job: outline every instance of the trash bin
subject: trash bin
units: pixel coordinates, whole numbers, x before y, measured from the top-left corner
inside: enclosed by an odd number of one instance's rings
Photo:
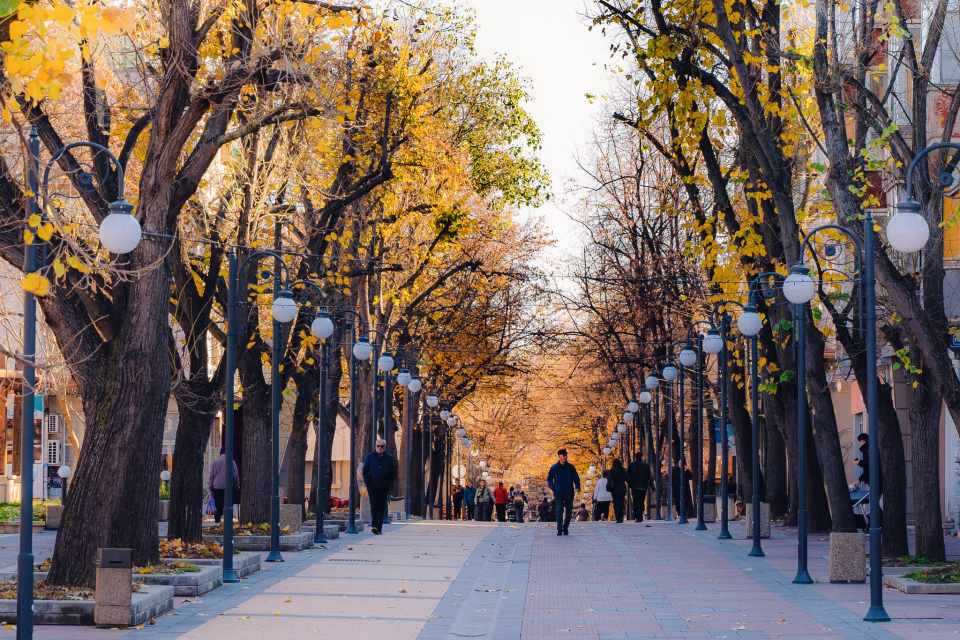
[[[126,627],[130,625],[131,617],[132,583],[132,550],[119,548],[99,548],[97,554],[94,622],[99,627]]]

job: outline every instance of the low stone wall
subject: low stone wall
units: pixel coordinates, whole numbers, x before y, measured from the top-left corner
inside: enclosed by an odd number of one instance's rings
[[[259,553],[239,553],[234,555],[233,562],[234,568],[240,578],[253,573],[261,569],[261,557]],[[187,559],[186,561],[193,563],[199,566],[216,566],[222,568],[223,563],[222,559],[210,558],[202,559]],[[182,560],[170,558],[171,559],[164,559],[165,562],[173,563]]]
[[[90,626],[94,625],[94,614],[95,604],[93,600],[78,601],[38,600],[34,603],[34,624],[39,625],[59,625]],[[130,625],[134,626],[143,624],[173,608],[174,587],[168,586],[148,586],[144,585],[140,591],[132,594]],[[17,624],[16,599],[12,600],[0,600],[0,624]]]
[[[223,582],[223,575],[222,564],[218,565],[197,565],[201,570],[197,572],[190,572],[179,574],[134,574],[134,580],[151,585],[164,585],[174,587],[174,596],[199,596],[221,586]],[[192,562],[190,559],[182,562]]]
[[[300,534],[284,535],[279,536],[279,546],[281,551],[300,551],[313,547],[313,533],[301,533]],[[234,548],[242,551],[270,551],[271,536],[234,536]],[[216,542],[223,545],[223,536],[203,535],[203,542]]]

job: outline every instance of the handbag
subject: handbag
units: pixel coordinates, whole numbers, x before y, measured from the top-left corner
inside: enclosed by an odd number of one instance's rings
[[[204,514],[210,516],[216,516],[216,507],[214,497],[211,491],[208,496],[208,498],[205,509]]]

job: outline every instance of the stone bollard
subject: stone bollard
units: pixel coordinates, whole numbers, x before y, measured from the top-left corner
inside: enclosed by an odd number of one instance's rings
[[[64,507],[63,505],[48,505],[46,508],[46,513],[45,528],[49,530],[57,530],[59,529],[62,518]]]
[[[760,516],[760,538],[770,538],[770,512],[768,503],[761,503]],[[753,539],[752,501],[746,503],[745,508],[745,522],[746,538]]]
[[[866,582],[866,572],[865,534],[856,533],[830,533],[829,565],[829,582]]]
[[[164,522],[169,520],[170,504],[170,500],[159,500],[158,517],[158,521]]]
[[[284,527],[289,527],[290,535],[301,533],[302,521],[302,506],[298,504],[280,504],[280,521],[279,523],[281,531]]]
[[[132,579],[132,550],[117,548],[99,548],[97,556],[94,621],[97,627],[108,628],[129,626],[131,621]]]
[[[704,522],[710,522],[712,523],[717,521],[717,513],[715,496],[704,496],[703,500]]]

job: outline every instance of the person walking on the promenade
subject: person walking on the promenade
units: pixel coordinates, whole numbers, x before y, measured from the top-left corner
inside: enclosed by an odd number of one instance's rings
[[[386,450],[386,442],[382,439],[377,439],[375,451],[367,454],[364,460],[362,470],[363,480],[368,490],[372,515],[372,532],[379,536],[381,532],[389,490],[397,476],[397,468],[395,460]]]
[[[466,520],[471,521],[475,519],[475,501],[476,489],[473,485],[472,481],[468,481],[463,494],[464,504],[466,508]]]
[[[212,463],[209,476],[209,488],[214,497],[215,511],[215,523],[219,524],[224,511],[226,474],[226,466],[225,447],[221,447],[220,452],[220,456]],[[233,461],[232,475],[234,491],[239,490],[239,484],[238,469],[235,461]]]
[[[558,451],[558,462],[551,466],[547,478],[548,484],[554,494],[556,506],[557,535],[569,535],[569,526],[572,516],[574,498],[581,488],[579,475],[573,464],[567,461],[567,452],[564,448]]]
[[[497,519],[498,522],[506,522],[506,511],[508,499],[509,498],[508,491],[504,488],[502,480],[493,492],[495,507],[496,507]]]
[[[629,477],[625,469],[621,458],[616,458],[613,462],[612,467],[608,474],[607,483],[607,490],[611,493],[613,504],[615,517],[617,523],[622,523],[624,519],[625,501],[629,481]]]
[[[636,522],[642,522],[645,509],[646,494],[648,489],[651,477],[650,467],[644,460],[641,452],[637,450],[635,458],[629,465],[627,470],[630,481],[630,489],[632,494],[633,508],[633,517]]]
[[[484,479],[480,479],[475,498],[479,521],[490,521],[493,504],[493,496]]]
[[[589,512],[586,508],[585,503],[581,503],[581,505],[575,516],[575,520],[579,522],[589,521],[590,517]]]
[[[456,480],[451,493],[453,505],[453,520],[461,520],[463,499],[464,499],[464,492],[459,480]]]
[[[595,507],[594,520],[599,521],[603,519],[609,519],[609,510],[613,497],[609,490],[607,489],[609,472],[604,470],[597,482],[593,497]]]
[[[516,523],[523,523],[523,517],[526,497],[522,491],[520,484],[516,484],[513,493],[513,503]]]
[[[550,522],[549,515],[549,503],[547,498],[544,494],[541,499],[538,505],[538,514],[540,522]]]

